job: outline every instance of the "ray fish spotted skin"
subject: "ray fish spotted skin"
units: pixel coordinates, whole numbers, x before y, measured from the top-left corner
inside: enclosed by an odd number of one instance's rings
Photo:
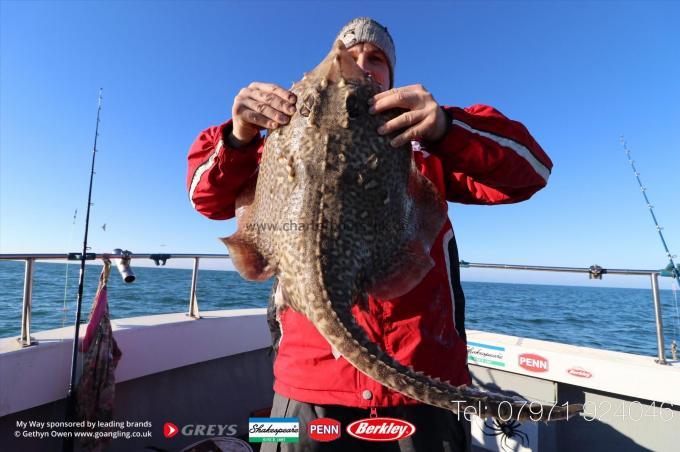
[[[527,401],[440,381],[400,364],[370,340],[351,314],[351,305],[365,301],[368,293],[379,299],[391,299],[405,294],[418,284],[434,264],[428,253],[448,214],[446,203],[432,183],[416,169],[409,145],[394,150],[388,142],[393,137],[378,135],[377,128],[397,115],[397,111],[372,116],[368,111],[368,101],[380,89],[356,64],[339,40],[321,64],[291,88],[298,98],[296,111],[288,124],[270,132],[263,153],[256,184],[244,189],[237,200],[237,232],[224,240],[236,268],[247,280],[262,281],[276,275],[282,289],[284,309],[290,308],[306,316],[335,350],[360,371],[387,387],[425,403],[459,412],[466,409],[482,416],[549,421],[566,419],[583,409],[579,406],[542,405],[539,415],[536,403],[530,413]]]

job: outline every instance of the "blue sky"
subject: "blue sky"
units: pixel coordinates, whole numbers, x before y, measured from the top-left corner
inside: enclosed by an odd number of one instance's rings
[[[441,104],[463,106],[485,102],[526,125],[556,164],[547,187],[525,203],[494,207],[449,205],[462,258],[468,261],[588,267],[593,263],[612,268],[661,268],[666,258],[618,139],[625,134],[672,251],[680,254],[680,213],[678,198],[680,161],[680,6],[674,2],[269,2],[2,2],[0,11],[0,252],[64,252],[81,248],[98,88],[105,88],[89,242],[96,252],[122,247],[137,252],[225,252],[217,238],[233,232],[235,223],[205,219],[191,208],[185,186],[187,148],[202,129],[227,120],[237,90],[254,80],[275,82],[287,87],[324,57],[338,29],[353,16],[370,15],[389,27],[397,46],[396,86],[422,82]],[[464,271],[466,279],[572,282],[570,278]],[[610,277],[609,285],[628,285],[633,283]],[[77,207],[78,217],[74,228],[72,218]]]

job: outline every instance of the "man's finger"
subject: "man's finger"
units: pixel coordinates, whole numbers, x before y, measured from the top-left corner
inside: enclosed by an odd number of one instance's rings
[[[417,84],[412,85],[408,85],[390,89],[379,93],[374,96],[373,95],[373,99],[378,100],[393,94],[399,91],[417,91],[421,89],[423,85]]]
[[[393,147],[397,148],[419,137],[421,134],[419,125],[417,125],[408,129],[404,132],[391,140],[390,145]]]
[[[275,84],[258,82],[252,82],[249,86],[249,88],[256,89],[262,91],[266,93],[272,93],[287,101],[294,104],[297,100],[296,96],[291,92]]]
[[[395,108],[402,108],[411,109],[419,105],[420,101],[420,93],[413,91],[408,91],[398,90],[390,95],[383,97],[375,102],[369,109],[369,112],[373,114],[389,110]]]
[[[260,103],[266,104],[282,113],[284,113],[290,116],[295,112],[295,103],[288,100],[287,98],[283,98],[276,94],[271,92],[267,92],[256,89],[248,90],[249,97]]]
[[[272,120],[261,114],[256,111],[249,109],[245,109],[241,115],[244,121],[250,124],[255,125],[261,128],[274,129],[278,127],[278,122]]]
[[[416,110],[412,111],[408,111],[389,121],[388,121],[377,130],[379,134],[384,135],[399,131],[418,123],[422,121],[427,115],[426,110]]]
[[[375,101],[393,94],[400,90],[405,91],[416,91],[423,86],[419,84],[412,84],[414,85],[409,85],[401,87],[395,88],[376,94],[373,98]]]
[[[289,122],[290,116],[281,112],[277,110],[265,103],[256,101],[256,100],[251,98],[247,98],[242,100],[242,105],[246,107],[248,110],[252,110],[262,115],[271,120],[275,121],[280,124],[285,124]]]

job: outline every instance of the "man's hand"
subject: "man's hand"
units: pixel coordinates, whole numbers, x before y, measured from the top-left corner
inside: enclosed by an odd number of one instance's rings
[[[377,130],[382,135],[402,132],[391,140],[390,144],[394,147],[399,147],[417,138],[429,141],[436,141],[442,137],[447,129],[447,120],[446,115],[430,93],[421,84],[416,84],[398,88],[394,88],[375,95],[369,102],[370,106],[369,112],[373,114],[380,113],[395,108],[402,108],[408,111],[387,122]]]
[[[295,111],[296,96],[291,92],[277,85],[268,83],[253,82],[248,87],[241,89],[239,93],[234,99],[232,109],[233,127],[232,132],[228,138],[231,146],[236,147],[243,146],[253,140],[260,130],[265,128],[274,129],[289,122],[290,118]]]

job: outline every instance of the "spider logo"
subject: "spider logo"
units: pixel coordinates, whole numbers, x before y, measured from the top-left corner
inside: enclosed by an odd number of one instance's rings
[[[529,447],[529,439],[528,434],[518,429],[523,425],[516,420],[512,420],[505,422],[494,418],[492,425],[487,424],[486,419],[484,422],[483,434],[487,436],[497,436],[502,435],[501,446],[503,450],[514,450],[508,443],[508,439],[513,439],[524,447]],[[488,428],[490,431],[486,432]]]

